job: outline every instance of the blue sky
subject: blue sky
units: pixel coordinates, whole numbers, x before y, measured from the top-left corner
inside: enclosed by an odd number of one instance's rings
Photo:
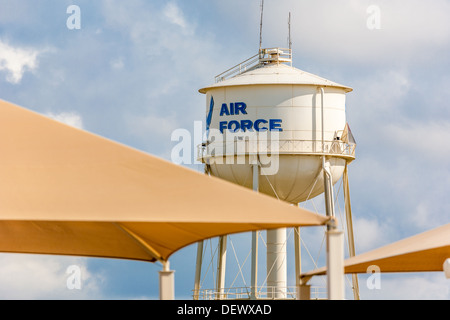
[[[194,122],[205,120],[205,98],[197,89],[214,82],[214,76],[257,52],[259,44],[259,0],[120,1],[0,0],[0,98],[17,104],[67,123],[169,160],[174,143],[171,139],[172,132],[180,127],[193,132]],[[450,1],[386,0],[305,1],[265,0],[263,47],[287,46],[287,16],[292,13],[292,36],[295,67],[351,87],[355,90],[347,95],[347,118],[358,143],[356,160],[350,166],[350,183],[357,253],[363,252],[450,222],[449,204],[450,170],[447,163],[450,153],[450,59],[448,53],[450,49]],[[77,257],[59,257],[1,254],[0,259],[0,298],[53,299],[154,299],[158,297],[158,264]],[[450,299],[450,282],[440,273],[382,275],[382,289],[369,290],[365,284],[365,275],[360,276],[361,297],[372,299]],[[193,287],[196,247],[190,246],[175,254],[170,263],[175,272],[177,298],[189,298]],[[83,277],[82,290],[67,290],[65,269],[71,265],[80,266]],[[67,9],[72,4],[80,7],[81,29],[67,28]],[[304,238],[312,252],[320,252],[320,230],[305,230]],[[232,240],[237,250],[247,241],[243,235]],[[380,18],[375,28],[371,28],[374,16],[370,6],[375,6]],[[305,272],[314,267],[305,255]]]

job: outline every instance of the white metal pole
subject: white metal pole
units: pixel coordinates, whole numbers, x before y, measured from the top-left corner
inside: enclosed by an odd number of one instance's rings
[[[344,289],[344,235],[343,231],[332,228],[326,232],[327,238],[327,282],[328,300],[342,300],[345,298]]]
[[[259,231],[252,231],[252,246],[251,269],[251,291],[250,298],[253,300],[257,299],[257,289],[258,267],[258,241]],[[253,189],[256,193],[259,191],[259,163],[253,165]]]
[[[301,264],[301,242],[300,231],[300,227],[295,227],[294,230],[294,240],[295,260],[295,270],[296,286],[298,287],[300,284]]]
[[[353,230],[352,215],[351,205],[350,198],[350,193],[348,175],[348,167],[346,162],[343,176],[344,192],[344,197],[346,217],[347,229],[348,238],[349,254],[350,257],[354,257],[356,254],[354,238]],[[354,300],[360,300],[359,288],[358,275],[353,273],[352,278]]]
[[[325,152],[325,140],[324,133],[325,129],[324,120],[324,90],[321,86],[320,90],[321,94],[322,148],[322,161],[324,184],[325,207],[327,216],[333,219],[328,223],[326,232],[327,244],[327,283],[328,299],[333,300],[339,300],[344,299],[344,236],[343,232],[337,229],[335,217],[334,207],[333,184],[329,160],[326,159]]]
[[[322,148],[321,152],[324,153],[325,153],[324,142],[324,89],[322,88],[320,88],[321,96],[321,132]],[[325,158],[325,156],[322,157]]]
[[[286,262],[286,228],[279,228],[281,229],[267,230],[267,284],[268,298],[275,299],[282,299],[286,298],[287,263]]]
[[[216,299],[220,300],[224,298],[225,276],[226,264],[227,240],[227,236],[223,236],[219,237],[219,250],[218,257],[219,259],[217,269],[217,281],[216,290],[217,294]]]
[[[159,272],[159,278],[160,300],[175,300],[174,272],[173,270],[170,270],[170,266],[169,261],[164,261],[163,264],[163,270]]]
[[[198,300],[199,299],[199,295],[201,276],[201,272],[203,260],[203,249],[204,243],[203,241],[199,241],[197,245],[197,250],[196,271],[195,275],[194,292],[194,300]]]

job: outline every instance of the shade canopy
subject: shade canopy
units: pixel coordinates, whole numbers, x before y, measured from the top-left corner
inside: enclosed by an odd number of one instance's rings
[[[444,261],[450,257],[450,223],[437,228],[399,241],[360,255],[347,259],[344,263],[345,273],[366,273],[369,267],[373,265],[378,266],[381,272],[424,272],[443,271]],[[301,275],[302,278],[307,279],[317,275],[325,275],[327,271],[325,267]]]
[[[328,218],[216,178],[205,175],[87,132],[71,127],[15,105],[0,100],[0,252],[70,255],[117,258],[151,261],[166,261],[171,254],[188,245],[204,239],[226,234],[256,230],[298,226],[309,226],[326,224]]]

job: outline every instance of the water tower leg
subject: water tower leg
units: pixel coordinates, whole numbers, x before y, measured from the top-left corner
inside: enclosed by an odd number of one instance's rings
[[[286,228],[279,228],[281,229],[267,230],[267,290],[269,299],[286,299],[286,294],[287,266],[286,259]]]
[[[218,257],[219,259],[217,269],[217,279],[216,290],[217,294],[216,299],[221,300],[225,298],[224,295],[225,280],[226,260],[226,256],[227,236],[222,236],[220,237],[219,238],[219,250]]]
[[[334,199],[333,190],[333,183],[331,174],[330,169],[331,165],[330,162],[323,157],[323,161],[322,163],[323,167],[324,183],[324,191],[325,203],[326,215],[330,217],[335,217]]]
[[[197,245],[197,250],[196,271],[195,276],[194,291],[194,295],[193,299],[197,300],[199,299],[199,295],[201,276],[201,272],[203,257],[203,247],[204,243],[203,241],[199,241]]]
[[[255,300],[257,299],[257,283],[258,267],[257,269],[258,261],[258,241],[259,231],[252,231],[252,245],[251,268],[251,290],[250,299]],[[260,169],[258,164],[253,164],[253,189],[256,193],[259,191],[259,171]]]
[[[352,217],[349,186],[348,175],[348,168],[346,163],[343,176],[344,192],[345,211],[346,215],[347,230],[348,236],[349,256],[351,257],[355,256],[355,246],[353,230]],[[357,274],[352,275],[353,290],[354,300],[360,300],[359,290],[359,286]]]
[[[296,287],[298,288],[300,284],[301,266],[301,244],[300,231],[300,227],[295,227],[294,230],[294,240],[295,260],[295,271]]]

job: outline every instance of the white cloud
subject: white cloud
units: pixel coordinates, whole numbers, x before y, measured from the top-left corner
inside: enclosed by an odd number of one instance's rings
[[[423,121],[415,120],[405,120],[388,124],[382,127],[382,132],[386,140],[390,140],[393,145],[403,151],[408,151],[425,159],[439,161],[450,157],[450,144],[447,142],[450,141],[450,121],[444,120]]]
[[[292,12],[292,33],[295,56],[302,54],[333,63],[348,63],[360,65],[370,63],[370,67],[385,65],[400,65],[425,61],[438,54],[445,55],[450,45],[450,21],[447,14],[450,9],[450,2],[443,0],[436,0],[431,3],[418,0],[404,1],[390,1],[386,0],[368,1],[357,0],[341,2],[330,0],[308,2],[283,0],[272,3],[266,1],[263,31],[263,41],[265,46],[276,46],[285,45],[287,33],[287,18],[288,12]],[[380,10],[381,29],[370,30],[367,26],[367,21],[372,15],[366,11],[372,5],[376,5]],[[254,5],[252,23],[256,26],[257,7]],[[250,9],[246,11],[234,13],[245,20],[243,15],[248,13]]]
[[[382,246],[390,242],[394,239],[392,232],[392,227],[391,227],[385,223],[380,223],[377,219],[373,218],[358,218],[353,221],[355,240],[355,245],[357,253],[362,253]]]
[[[0,40],[0,70],[7,72],[6,80],[12,84],[16,84],[20,83],[24,73],[27,71],[35,71],[38,65],[37,58],[41,51],[34,49],[28,49],[16,47],[13,47],[6,43]]]
[[[60,113],[46,113],[45,115],[57,121],[61,122],[70,126],[75,127],[79,129],[83,129],[83,123],[82,118],[78,113],[74,112],[62,112]]]
[[[112,69],[118,70],[123,69],[124,65],[124,63],[123,58],[118,58],[110,61],[110,65]]]
[[[91,298],[96,299],[100,298],[100,293],[99,288],[104,279],[100,274],[93,275],[87,270],[85,258],[69,257],[62,257],[39,255],[13,254],[2,254],[0,257],[0,299],[87,299]],[[81,289],[69,289],[67,282],[70,274],[66,273],[67,268],[72,265],[76,266],[80,269],[81,283]]]
[[[366,300],[371,299],[396,300],[448,300],[450,297],[450,284],[449,280],[445,278],[443,272],[435,272],[431,273],[416,273],[410,274],[406,273],[394,274],[380,274],[380,282],[381,288],[369,290],[366,284],[367,282],[367,275],[361,275],[359,278],[359,285],[362,299]]]
[[[170,22],[179,26],[183,29],[186,30],[188,29],[188,25],[181,10],[175,3],[171,2],[165,6],[165,7],[163,11],[165,16]]]

